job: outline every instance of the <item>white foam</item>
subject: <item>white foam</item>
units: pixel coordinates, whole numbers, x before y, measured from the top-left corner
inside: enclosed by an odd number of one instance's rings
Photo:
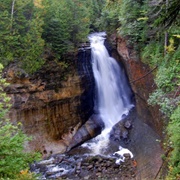
[[[108,51],[105,46],[104,43],[106,33],[105,32],[102,32],[98,33],[92,34],[88,37],[91,43],[92,67],[96,85],[96,97],[95,102],[97,109],[96,109],[100,115],[104,123],[105,127],[106,128],[110,128],[110,129],[118,122],[122,119],[122,115],[125,114],[127,115],[132,105],[132,103],[130,99],[130,94],[131,96],[129,85],[128,87],[127,81],[124,77],[123,71],[120,67],[116,60],[109,55]]]
[[[121,146],[119,146],[119,151],[118,151],[114,153],[113,154],[113,155],[118,157],[116,161],[116,164],[121,164],[119,163],[124,162],[125,158],[124,154],[125,156],[125,154],[129,154],[132,159],[134,157],[132,153],[129,149],[125,148],[124,148]]]
[[[82,147],[87,148],[92,151],[90,152],[95,155],[102,154],[102,152],[106,150],[108,146],[109,142],[109,133],[111,129],[104,129],[106,130],[102,131],[102,133],[93,139],[92,138],[91,142],[88,142],[81,145]]]

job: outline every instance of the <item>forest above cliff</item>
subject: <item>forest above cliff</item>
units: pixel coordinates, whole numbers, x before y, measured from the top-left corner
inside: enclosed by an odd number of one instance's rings
[[[169,177],[176,178],[180,177],[180,134],[179,130],[180,126],[180,57],[180,4],[179,0],[162,0],[158,1],[138,0],[90,0],[86,1],[82,0],[68,0],[64,1],[54,0],[1,0],[0,5],[0,63],[6,66],[11,63],[15,63],[24,70],[27,76],[34,73],[41,68],[44,63],[48,64],[48,57],[52,57],[52,59],[60,64],[64,68],[68,68],[70,62],[65,59],[68,54],[76,54],[78,49],[83,43],[88,41],[86,36],[93,32],[106,31],[108,36],[115,35],[115,38],[122,37],[126,40],[128,48],[133,49],[136,53],[139,61],[146,63],[153,71],[155,81],[157,88],[149,98],[149,105],[159,104],[160,110],[164,116],[165,126],[165,132],[167,139],[164,143],[165,147],[171,151],[171,156],[169,157]]]

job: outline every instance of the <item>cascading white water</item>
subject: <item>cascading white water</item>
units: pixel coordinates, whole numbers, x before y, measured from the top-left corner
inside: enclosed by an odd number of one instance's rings
[[[133,106],[131,100],[131,91],[125,77],[124,71],[122,71],[119,65],[115,59],[111,57],[110,56],[105,46],[104,45],[105,35],[107,35],[104,32],[100,33],[96,33],[89,36],[90,44],[91,42],[92,64],[95,81],[96,87],[96,93],[97,91],[95,102],[95,108],[98,112],[100,115],[105,125],[105,129],[111,129],[113,125],[114,125],[122,119],[122,115],[124,114],[128,114],[129,110]]]
[[[92,66],[95,82],[96,90],[94,102],[95,105],[94,110],[101,118],[103,120],[105,127],[101,134],[95,138],[90,142],[84,144],[81,146],[91,149],[93,154],[102,154],[105,149],[106,149],[109,142],[109,133],[114,125],[121,120],[123,115],[127,115],[130,109],[134,106],[131,99],[132,97],[132,93],[127,80],[123,69],[119,65],[115,59],[110,56],[104,44],[106,34],[103,32],[99,33],[90,34],[89,38],[91,45]]]

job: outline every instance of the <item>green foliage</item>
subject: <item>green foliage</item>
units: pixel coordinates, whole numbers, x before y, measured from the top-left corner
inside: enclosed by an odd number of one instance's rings
[[[170,116],[176,106],[174,106],[178,103],[175,101],[175,103],[173,98],[168,98],[164,92],[160,89],[158,89],[154,91],[150,96],[148,100],[148,102],[150,105],[154,105],[158,104],[160,107],[161,112],[167,116]]]
[[[31,73],[35,71],[43,64],[43,60],[41,56],[44,46],[44,42],[41,37],[42,31],[42,26],[43,22],[41,16],[41,10],[37,9],[34,5],[32,0],[25,1],[23,0],[13,1],[9,0],[2,0],[0,3],[1,12],[0,10],[0,58],[1,56],[0,62],[6,66],[10,62],[14,61],[18,62],[20,66],[24,68],[26,71]],[[13,2],[15,3],[13,7]]]
[[[171,153],[171,155],[169,165],[170,169],[169,174],[169,178],[174,178],[179,179],[180,177],[180,144],[180,118],[179,120],[180,114],[180,104],[176,109],[171,116],[171,120],[169,124],[167,130],[168,128],[168,133],[170,137],[170,141],[172,142],[172,146],[173,150]]]
[[[21,170],[28,169],[29,163],[32,163],[35,158],[36,160],[39,156],[39,154],[35,153],[25,153],[24,150],[24,143],[30,140],[22,131],[20,125],[22,124],[14,125],[7,119],[5,117],[10,107],[10,98],[8,98],[6,94],[3,90],[7,84],[5,80],[6,79],[3,79],[1,74],[3,66],[0,63],[0,179],[19,179]],[[28,175],[23,177],[25,178],[23,179],[27,179]],[[32,177],[31,180],[34,176],[30,176]]]
[[[159,48],[158,46],[153,46],[155,47],[151,49],[153,51],[152,52],[148,50],[148,51],[150,55],[148,59],[150,62],[154,64],[154,60],[159,66],[156,75],[155,81],[157,86],[157,90],[150,95],[149,102],[151,104],[156,104],[160,105],[161,109],[161,111],[169,117],[174,110],[177,106],[179,102],[179,98],[180,97],[176,96],[176,91],[178,90],[180,79],[180,59],[179,61],[180,53],[180,47],[176,49],[175,53],[166,54],[165,58],[162,53],[160,53],[158,49],[158,53],[154,53],[157,51],[153,49],[156,48],[160,49]]]
[[[177,60],[179,59],[173,61],[173,56],[169,61],[168,63],[165,63],[159,67],[159,68],[156,75],[156,83],[158,87],[158,88],[162,89],[165,93],[172,91],[179,85],[177,84],[180,79],[179,72],[180,74],[180,60]],[[178,50],[179,51],[178,54],[180,54],[180,51]]]
[[[179,26],[180,20],[179,22],[180,16],[180,11],[179,13],[180,8],[180,4],[179,0],[167,1],[168,0],[164,1],[159,1],[157,4],[153,5],[151,6],[153,6],[151,14],[151,18],[154,23],[155,26],[159,26],[161,29],[166,28],[168,28],[175,25],[175,26]]]
[[[121,25],[118,29],[119,34],[120,34],[125,37],[128,37],[128,40],[130,44],[135,43],[140,43],[135,45],[137,46],[143,44],[147,39],[147,34],[148,28],[147,24],[148,20],[146,8],[147,4],[147,1],[129,0],[122,0],[121,3],[121,7],[119,13],[119,20]]]
[[[88,8],[89,6],[90,18],[90,31],[92,32],[105,31],[102,26],[103,26],[104,20],[103,22],[103,17],[102,13],[104,8],[106,5],[107,0],[98,0],[100,1],[94,0],[89,0],[88,3],[89,1]]]
[[[144,48],[145,47],[143,46],[156,41],[161,41],[162,43],[162,34],[166,31],[170,29],[176,29],[176,30],[178,34],[179,25],[180,21],[179,20],[180,13],[179,12],[180,4],[178,0],[170,1],[162,1],[156,2],[150,1],[144,0],[146,1],[136,0],[123,0],[118,4],[122,7],[121,8],[119,12],[119,20],[121,25],[118,29],[119,34],[120,34],[128,39],[129,43],[132,44],[137,43],[135,47],[138,51]],[[172,25],[174,26],[169,26]]]
[[[1,77],[1,74],[0,76],[0,119],[1,119],[5,116],[9,109],[11,105],[9,104],[10,98],[8,97],[7,96],[3,89],[9,84],[5,82],[7,81]],[[0,73],[2,73],[3,66],[4,65],[0,64]]]
[[[152,41],[147,45],[145,46],[142,52],[141,57],[142,55],[143,62],[144,62],[150,65],[151,68],[152,66],[152,68],[156,66],[158,64],[162,63],[163,59],[162,55],[164,51],[162,50],[164,50],[161,42],[153,41]]]
[[[156,32],[154,39],[152,38],[148,45],[143,49],[142,55],[143,61],[153,67],[158,65],[158,69],[155,74],[155,81],[158,88],[150,95],[149,100],[149,104],[153,105],[158,104],[162,113],[167,117],[171,119],[167,129],[169,137],[170,145],[172,144],[172,150],[170,158],[168,159],[169,165],[169,174],[167,179],[178,179],[180,175],[180,158],[179,153],[180,141],[179,137],[180,137],[179,125],[180,123],[179,119],[180,115],[180,109],[179,105],[180,101],[179,93],[180,71],[180,56],[179,35],[178,37],[179,32],[179,28],[176,23],[172,26],[168,29],[166,29],[169,35],[169,41],[168,46],[164,47],[163,37],[165,33]],[[162,31],[162,27],[158,29]],[[175,18],[174,22],[177,20]]]
[[[19,175],[20,171],[24,169],[28,168],[29,164],[33,162],[33,160],[37,158],[37,154],[27,153],[23,152],[24,147],[23,147],[25,142],[30,140],[20,129],[18,126],[13,125],[7,120],[3,122],[1,120],[0,125],[0,177],[7,178],[14,178]]]
[[[164,49],[163,34],[161,34],[162,38],[157,32],[157,36],[159,37],[159,41],[157,41],[157,38],[151,39],[147,46],[144,47],[142,53],[142,61],[148,64],[152,67],[158,66],[158,68],[155,74],[155,81],[157,86],[157,90],[150,95],[149,102],[151,104],[156,104],[160,105],[161,109],[161,110],[166,116],[170,117],[174,110],[177,106],[179,101],[179,98],[176,92],[178,91],[179,84],[180,78],[180,58],[179,60],[180,54],[180,47],[178,41],[179,41],[177,36],[176,36],[178,28],[172,27],[168,30],[169,34],[169,45]]]
[[[44,20],[45,24],[44,25],[44,31],[43,36],[48,46],[51,47],[57,58],[68,52],[74,51],[80,41],[81,42],[86,41],[87,36],[89,33],[90,19],[90,15],[88,7],[87,8],[88,3],[85,1],[80,0],[74,1],[73,0],[61,1],[57,0],[53,1],[47,0],[45,5],[45,9],[46,13]]]
[[[94,27],[96,31],[106,31],[107,34],[111,34],[116,32],[116,30],[120,25],[118,18],[119,17],[120,7],[120,2],[119,0],[115,1],[111,2],[113,1],[104,0],[104,1],[96,5],[99,9],[98,14],[99,12],[99,17],[97,18],[96,16],[96,21],[92,22]],[[95,11],[94,13],[96,13]],[[94,8],[95,10],[95,7]]]

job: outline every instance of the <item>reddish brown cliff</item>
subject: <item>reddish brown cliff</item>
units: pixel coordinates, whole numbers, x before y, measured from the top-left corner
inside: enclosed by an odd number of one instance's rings
[[[24,71],[13,64],[6,68],[5,72],[5,76],[10,84],[6,89],[6,91],[11,97],[13,105],[10,112],[10,118],[14,123],[21,122],[23,129],[28,135],[31,135],[33,139],[27,146],[27,150],[34,150],[42,152],[43,155],[48,155],[52,153],[62,152],[66,151],[68,144],[73,136],[84,120],[81,117],[82,114],[81,109],[81,97],[85,89],[83,88],[81,79],[77,74],[77,70],[73,68],[69,68],[70,70],[64,75],[65,72],[62,67],[57,63],[53,61],[50,61],[39,71],[31,77],[27,75]]]
[[[131,86],[135,96],[135,103],[136,115],[131,122],[134,122],[132,130],[130,134],[131,142],[127,145],[129,149],[131,149],[134,154],[137,161],[137,170],[136,179],[156,179],[162,166],[163,162],[161,156],[164,153],[161,144],[156,139],[161,139],[163,130],[163,121],[158,106],[152,106],[148,105],[148,100],[151,93],[155,90],[156,86],[154,79],[154,75],[153,75],[156,71],[156,67],[152,69],[146,64],[144,64],[135,52],[134,48],[127,45],[126,40],[120,37],[116,38],[115,35],[113,39],[117,46],[114,51],[113,54],[114,57],[124,64]]]
[[[127,46],[126,41],[126,40],[118,36],[117,41],[117,49],[119,54],[121,58],[120,59],[123,63],[126,69],[130,82],[132,88],[135,94],[137,113],[141,116],[145,123],[149,124],[160,136],[162,133],[162,127],[163,127],[161,119],[161,115],[158,106],[153,107],[148,105],[147,101],[148,101],[149,96],[153,91],[156,87],[153,74],[155,72],[156,68],[152,69],[150,69],[148,65],[144,64],[136,54],[132,47],[131,48]]]

